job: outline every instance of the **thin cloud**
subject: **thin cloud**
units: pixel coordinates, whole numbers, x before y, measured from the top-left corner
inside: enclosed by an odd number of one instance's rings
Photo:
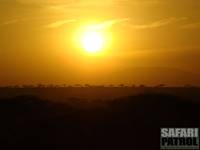
[[[116,24],[118,24],[129,21],[131,19],[127,18],[121,18],[123,19],[119,19],[109,20],[99,24],[91,26],[90,28],[89,26],[89,29],[94,30],[99,30],[109,28]]]
[[[168,25],[174,23],[184,20],[188,19],[184,17],[180,18],[176,18],[172,17],[173,18],[168,18],[156,21],[149,24],[135,25],[131,25],[131,28],[136,29],[150,29],[163,27]]]
[[[9,20],[4,22],[0,24],[0,26],[4,26],[17,23],[18,22],[20,21],[17,19],[12,19],[14,20]]]
[[[183,29],[195,29],[199,28],[200,30],[200,22],[195,22],[197,23],[195,23],[186,24],[180,27]]]
[[[165,1],[157,0],[137,0],[133,1],[129,0],[111,0],[104,2],[103,2],[100,0],[15,0],[18,2],[24,4],[34,4],[42,6],[53,6],[53,7],[57,5],[69,6],[76,7],[81,8],[79,7],[92,6],[115,6],[119,6],[126,5],[124,6],[139,5],[150,5],[161,4]]]
[[[55,0],[57,1],[53,0],[16,0],[19,2],[25,4],[62,4],[66,3],[73,2],[73,0]]]
[[[127,0],[129,3],[136,5],[142,5],[140,4],[144,5],[148,5],[161,4],[165,3],[165,1],[157,0],[147,0],[133,1],[130,2]]]
[[[76,22],[76,20],[74,19],[71,19],[67,20],[62,20],[51,23],[45,26],[45,28],[58,28],[68,23]]]

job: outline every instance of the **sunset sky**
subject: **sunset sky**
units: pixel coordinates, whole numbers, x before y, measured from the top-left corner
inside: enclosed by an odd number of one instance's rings
[[[93,0],[0,0],[0,85],[29,84],[35,84],[39,83],[50,84],[86,84],[118,84],[122,83],[127,84],[141,84],[154,85],[162,83],[169,85],[183,85],[187,84],[200,85],[200,0]],[[79,38],[82,32],[86,28],[97,28],[103,32],[104,48],[101,52],[94,54],[89,54],[81,45]]]

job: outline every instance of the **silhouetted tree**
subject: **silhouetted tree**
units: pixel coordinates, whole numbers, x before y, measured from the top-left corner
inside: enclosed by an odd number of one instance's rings
[[[85,84],[85,87],[91,87],[91,85],[87,84]]]
[[[40,88],[44,88],[46,86],[40,83],[36,85],[38,86],[36,87]]]
[[[162,88],[166,86],[165,84],[161,84],[157,85],[158,88]]]
[[[145,88],[147,86],[143,84],[141,84],[140,83],[139,88]]]
[[[119,87],[124,87],[126,85],[122,84],[119,84]]]

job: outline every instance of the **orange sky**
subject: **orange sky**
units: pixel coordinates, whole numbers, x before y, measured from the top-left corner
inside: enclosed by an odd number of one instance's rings
[[[34,84],[41,83],[48,84],[52,83],[57,84],[74,84],[78,83],[82,84],[86,83],[93,84],[117,84],[121,83],[130,84],[148,84],[153,85],[163,83],[170,85],[180,85],[189,84],[200,85],[200,59],[200,1],[196,0],[110,0],[103,2],[99,0],[0,0],[0,85],[25,84]],[[112,43],[106,50],[106,55],[90,56],[86,55],[79,45],[73,41],[76,33],[84,26],[93,24],[106,27],[106,32],[112,37]]]

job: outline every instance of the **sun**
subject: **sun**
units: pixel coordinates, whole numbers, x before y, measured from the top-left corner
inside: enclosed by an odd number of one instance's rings
[[[78,27],[74,33],[73,39],[74,45],[77,51],[77,55],[78,54],[89,56],[100,56],[106,57],[104,56],[110,55],[110,50],[112,45],[113,47],[112,41],[112,37],[111,30],[110,30],[100,23],[101,24],[92,24],[88,23],[86,24],[80,24],[80,26]]]
[[[85,34],[84,32],[81,40],[82,46],[86,52],[90,53],[91,54],[97,53],[101,51],[104,47],[105,41],[105,39],[103,35],[100,31],[86,31]]]

